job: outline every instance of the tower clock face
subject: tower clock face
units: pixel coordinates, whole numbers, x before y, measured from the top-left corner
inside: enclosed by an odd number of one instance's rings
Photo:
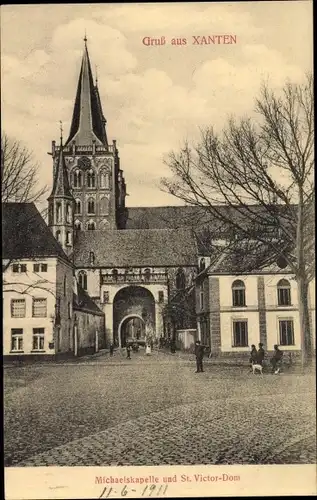
[[[89,158],[84,156],[85,157],[79,158],[77,163],[79,168],[83,170],[87,170],[87,169],[91,168],[91,162]]]

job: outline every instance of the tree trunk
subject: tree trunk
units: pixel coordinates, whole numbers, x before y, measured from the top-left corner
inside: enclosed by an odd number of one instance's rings
[[[308,364],[312,361],[311,336],[310,332],[308,290],[308,280],[306,279],[306,275],[304,251],[304,235],[303,212],[304,203],[303,202],[303,191],[300,187],[299,192],[299,196],[297,220],[296,251],[297,249],[297,266],[298,270],[297,277],[298,299],[301,346],[301,355],[302,367]]]
[[[298,289],[298,296],[299,318],[300,326],[301,348],[301,359],[303,367],[312,363],[312,342],[310,329],[309,312],[309,304],[308,297],[309,289],[308,284],[304,278],[300,277],[297,281]]]

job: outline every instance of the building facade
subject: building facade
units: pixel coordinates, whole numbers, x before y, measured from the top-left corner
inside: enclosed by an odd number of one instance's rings
[[[284,269],[278,269],[276,265],[250,272],[245,272],[240,275],[232,272],[227,262],[222,261],[219,265],[211,266],[197,276],[196,297],[196,310],[198,322],[198,336],[204,344],[209,346],[213,355],[248,355],[252,344],[257,345],[262,343],[266,351],[273,352],[275,343],[295,357],[300,354],[301,346],[297,284],[292,273]],[[315,283],[311,282],[309,291],[311,338],[311,342],[314,349],[316,341],[314,324],[315,312]]]
[[[66,356],[74,356],[95,351],[105,346],[105,324],[104,315],[83,290],[74,283],[74,265],[54,237],[33,203],[8,203],[3,206],[3,353],[5,358],[14,359],[30,358],[47,359],[54,359]],[[83,315],[89,317],[83,325],[80,319]],[[98,341],[96,344],[96,332],[98,332]],[[87,320],[92,328],[87,328]]]

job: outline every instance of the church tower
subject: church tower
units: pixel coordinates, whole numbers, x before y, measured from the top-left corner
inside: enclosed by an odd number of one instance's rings
[[[59,151],[56,163],[54,174],[53,188],[48,200],[48,224],[52,231],[55,237],[60,243],[66,254],[70,257],[73,252],[74,214],[74,199],[70,188],[67,169],[66,166],[63,151],[62,137],[61,136]]]
[[[87,45],[87,40],[85,36],[85,42],[69,136],[63,149],[64,156],[73,196],[75,201],[74,210],[74,231],[85,230],[122,229],[125,227],[126,215],[125,203],[126,187],[120,164],[119,153],[114,140],[112,144],[108,143],[106,128],[106,120],[103,113],[97,81],[94,85]],[[56,171],[60,150],[53,140],[52,147],[52,153],[54,164],[54,171]]]

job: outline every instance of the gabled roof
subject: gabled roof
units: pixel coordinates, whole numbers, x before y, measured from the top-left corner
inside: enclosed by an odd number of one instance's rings
[[[3,258],[8,259],[12,259],[40,257],[60,257],[65,260],[69,261],[61,246],[56,240],[42,217],[33,203],[6,203],[2,205],[2,250]]]
[[[91,267],[90,260],[90,252],[94,252],[94,267],[128,267],[139,266],[143,267],[150,266],[169,266],[173,267],[186,266],[195,266],[197,263],[197,252],[195,240],[192,232],[188,229],[181,229],[175,230],[167,229],[153,230],[120,230],[98,231],[79,231],[74,246],[74,262],[76,267]]]
[[[69,182],[68,174],[66,166],[63,151],[62,137],[60,147],[58,161],[56,167],[52,191],[49,199],[54,196],[69,197],[67,198],[73,199],[73,198]]]
[[[86,291],[84,291],[82,287],[77,283],[77,293],[73,293],[73,308],[78,311],[82,310],[96,315],[103,316],[104,314],[94,301],[91,298]]]
[[[82,145],[91,145],[94,139],[98,145],[107,145],[107,143],[100,100],[99,95],[94,86],[86,40],[83,54],[76,95],[70,132],[66,145],[68,145],[71,141],[76,140],[77,144]]]

